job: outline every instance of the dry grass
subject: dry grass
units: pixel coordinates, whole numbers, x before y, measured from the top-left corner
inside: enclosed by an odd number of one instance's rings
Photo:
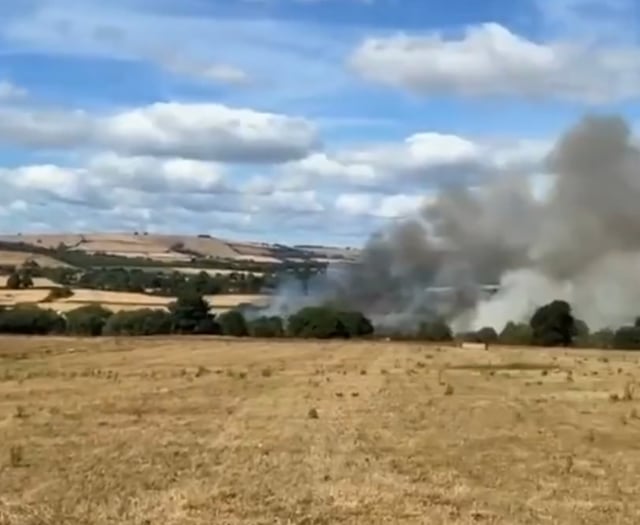
[[[60,286],[48,278],[38,277],[33,277],[33,282],[34,288],[50,288]],[[9,277],[8,275],[0,275],[0,287],[4,288]]]
[[[478,352],[452,348],[436,352],[431,348],[402,343],[272,342],[196,338],[108,339],[3,338],[0,349],[0,524],[207,524],[338,523],[521,524],[544,523],[565,524],[640,523],[640,458],[638,401],[611,403],[610,392],[623,393],[640,372],[637,354],[608,352],[609,363],[598,360],[603,353],[502,349]],[[573,370],[574,382],[565,381],[566,370]]]
[[[204,297],[214,309],[231,308],[243,303],[252,303],[258,305],[266,304],[269,296],[258,294],[251,295],[251,294],[220,294],[216,295],[209,295]]]
[[[40,267],[66,267],[70,266],[63,262],[51,257],[46,256],[29,252],[11,251],[0,250],[0,265],[5,265],[22,266],[27,260],[35,261]]]

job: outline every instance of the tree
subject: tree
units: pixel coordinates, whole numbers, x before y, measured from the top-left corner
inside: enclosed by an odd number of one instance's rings
[[[53,310],[47,309],[43,309],[33,305],[22,305],[0,311],[0,332],[13,334],[36,335],[56,334],[63,333],[65,328],[65,320]]]
[[[253,337],[265,338],[278,337],[284,337],[284,331],[283,322],[281,318],[277,316],[271,316],[269,317],[263,316],[248,322],[248,326],[249,334]]]
[[[30,271],[23,271],[20,275],[20,284],[22,288],[30,288],[34,286],[34,282],[32,278],[31,273]]]
[[[20,275],[16,272],[12,272],[7,279],[5,286],[7,289],[11,289],[15,290],[20,288],[21,286],[21,280]]]
[[[140,336],[163,335],[171,333],[173,320],[171,315],[167,312],[162,310],[146,309],[141,309],[137,310],[116,312],[108,319],[104,325],[103,330],[103,335],[115,336],[119,335]]]
[[[640,349],[640,327],[636,326],[624,326],[617,329],[613,339],[613,347],[619,349],[624,349],[635,350]]]
[[[337,313],[339,321],[343,324],[350,337],[361,337],[370,335],[374,333],[374,328],[370,320],[360,312],[354,311],[338,311]]]
[[[98,336],[102,334],[105,325],[113,313],[100,305],[87,305],[75,309],[68,312],[66,316],[67,322],[67,331],[69,334],[83,336]]]
[[[596,348],[608,349],[614,347],[615,332],[611,328],[607,328],[596,331],[589,336],[589,342],[588,346]]]
[[[477,342],[487,345],[495,343],[498,341],[498,335],[496,331],[493,327],[487,327],[482,328],[475,333],[475,338]]]
[[[537,309],[530,321],[530,325],[532,330],[533,343],[542,346],[569,346],[571,343],[575,334],[575,321],[570,306],[566,301],[556,300]]]
[[[333,338],[349,338],[349,333],[336,311],[328,307],[320,306],[318,307],[306,307],[297,312],[289,317],[287,330],[289,334],[294,337],[326,339]]]
[[[217,318],[217,322],[220,327],[221,335],[240,337],[246,337],[249,333],[245,319],[241,312],[237,310],[231,310],[220,314]]]
[[[215,321],[214,316],[209,313],[210,307],[206,300],[199,294],[192,292],[187,292],[180,295],[175,302],[169,305],[169,310],[172,320],[172,332],[180,334],[215,334],[219,333],[219,327]]]
[[[498,340],[501,344],[518,346],[517,345],[526,346],[532,344],[533,337],[531,328],[528,324],[522,323],[515,323],[511,321],[508,322],[499,335]]]
[[[591,343],[590,330],[586,322],[580,319],[575,319],[574,322],[573,345],[580,347],[587,347],[592,346]]]
[[[422,322],[419,326],[417,333],[417,338],[421,340],[433,342],[445,342],[453,340],[453,335],[450,327],[444,320],[436,319],[431,321]]]

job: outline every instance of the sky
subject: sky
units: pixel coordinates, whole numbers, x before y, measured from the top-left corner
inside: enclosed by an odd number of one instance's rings
[[[480,187],[498,174],[513,174],[537,192],[546,179],[544,158],[559,135],[587,113],[621,113],[635,130],[640,118],[640,2],[634,0],[109,0],[23,0],[0,3],[0,222],[2,232],[125,231],[204,233],[227,238],[299,244],[362,245],[371,233],[411,214],[445,187]]]

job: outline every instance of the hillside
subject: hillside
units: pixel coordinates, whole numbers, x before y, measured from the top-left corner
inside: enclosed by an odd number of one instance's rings
[[[0,236],[0,242],[32,245],[38,248],[50,250],[63,246],[68,250],[79,251],[89,254],[104,254],[121,257],[150,259],[158,262],[182,264],[198,260],[216,260],[236,263],[249,262],[278,264],[289,261],[296,262],[356,261],[358,250],[318,246],[291,246],[254,242],[241,242],[212,237],[207,235],[174,235],[134,233],[79,233],[7,235]],[[25,251],[19,252],[0,251],[0,264],[20,264],[30,257],[35,258],[40,266],[57,266],[65,264],[53,258]],[[2,253],[6,254],[7,263],[2,260]]]

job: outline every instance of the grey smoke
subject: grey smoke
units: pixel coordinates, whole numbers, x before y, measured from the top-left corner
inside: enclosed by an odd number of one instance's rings
[[[528,179],[518,174],[497,174],[481,189],[458,189],[443,191],[435,202],[424,207],[414,218],[395,224],[372,236],[364,248],[360,263],[356,266],[333,269],[313,283],[305,295],[298,289],[283,289],[274,300],[271,308],[280,313],[306,305],[328,302],[363,311],[379,326],[411,331],[422,321],[438,315],[447,318],[459,330],[491,325],[500,330],[508,320],[522,321],[528,318],[536,307],[553,299],[562,298],[571,302],[577,315],[585,319],[592,328],[620,325],[640,314],[640,152],[634,144],[630,128],[622,118],[615,116],[587,116],[564,134],[554,146],[546,162],[546,170],[553,176],[554,184],[548,196],[542,201],[534,198]],[[479,286],[499,282],[501,290],[491,297],[484,296]]]

